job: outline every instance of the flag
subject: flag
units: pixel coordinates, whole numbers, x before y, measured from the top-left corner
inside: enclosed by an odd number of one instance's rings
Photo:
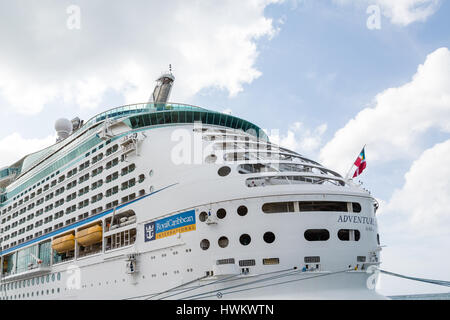
[[[364,147],[356,160],[355,159],[354,165],[357,167],[354,173],[353,178],[354,178],[361,174],[366,167],[366,160]]]

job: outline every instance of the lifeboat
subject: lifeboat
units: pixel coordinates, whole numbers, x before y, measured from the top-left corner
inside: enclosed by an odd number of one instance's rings
[[[75,237],[73,234],[69,234],[64,236],[53,239],[52,244],[52,249],[58,252],[59,253],[68,252],[66,251],[74,250],[75,246]]]
[[[96,225],[79,231],[77,233],[76,239],[78,243],[79,244],[83,246],[88,246],[92,245],[96,243],[102,242],[102,228],[100,225]]]

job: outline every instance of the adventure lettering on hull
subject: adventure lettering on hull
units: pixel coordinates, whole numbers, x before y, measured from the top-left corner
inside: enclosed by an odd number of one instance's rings
[[[340,215],[337,222],[342,222],[344,223],[348,222],[350,223],[361,224],[376,225],[375,219],[374,219],[370,217],[345,215]]]

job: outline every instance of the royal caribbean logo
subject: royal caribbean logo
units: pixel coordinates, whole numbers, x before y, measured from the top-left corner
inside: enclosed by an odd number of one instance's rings
[[[145,242],[151,241],[163,238],[174,235],[178,233],[182,233],[196,230],[195,209],[190,211],[184,212],[176,215],[155,221],[145,224],[144,229]]]
[[[151,223],[145,225],[145,242],[150,241],[155,239],[155,231],[154,233],[155,226],[155,222],[151,222]]]

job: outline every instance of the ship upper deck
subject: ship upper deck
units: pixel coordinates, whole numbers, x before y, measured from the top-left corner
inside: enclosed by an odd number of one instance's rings
[[[234,116],[192,105],[177,103],[150,103],[145,103],[131,104],[113,108],[98,114],[89,119],[83,126],[61,141],[57,142],[53,145],[24,157],[12,165],[4,168],[0,170],[0,188],[4,194],[7,187],[13,182],[54,155],[65,149],[70,145],[71,146],[84,142],[84,137],[89,136],[88,132],[94,130],[103,122],[107,120],[121,120],[132,129],[136,129],[141,127],[183,124],[193,123],[197,121],[207,124],[216,125],[236,129],[240,129],[258,137],[268,140],[267,135],[257,126],[250,122]],[[0,203],[4,202],[7,198],[1,198]]]

